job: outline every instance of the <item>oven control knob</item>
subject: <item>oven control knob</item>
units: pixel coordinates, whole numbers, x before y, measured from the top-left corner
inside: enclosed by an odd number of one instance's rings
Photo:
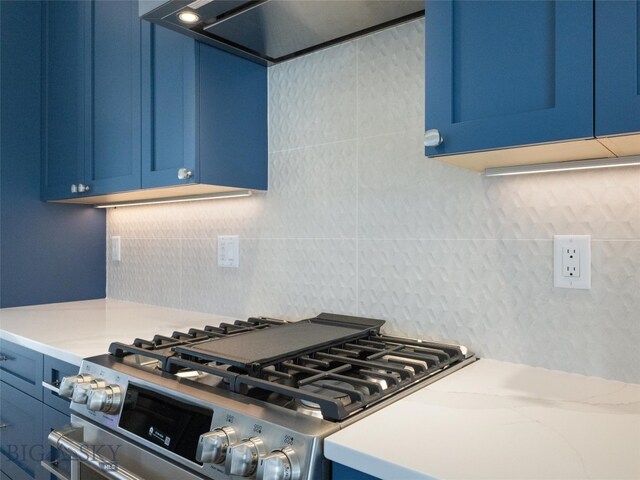
[[[255,472],[259,461],[259,457],[265,454],[266,450],[261,439],[256,437],[244,440],[237,444],[231,445],[228,449],[225,465],[225,473],[228,475],[235,475],[243,477],[249,477]]]
[[[106,387],[106,381],[98,379],[94,379],[87,383],[79,383],[74,386],[72,397],[72,401],[76,403],[83,404],[87,403],[89,391],[92,390]]]
[[[81,374],[73,376],[67,376],[63,377],[60,383],[58,393],[61,396],[67,398],[71,398],[76,385],[86,383],[88,384],[92,379],[91,375],[85,374]]]
[[[294,450],[290,447],[286,447],[281,450],[276,450],[260,459],[257,469],[257,480],[299,480],[301,475],[300,466]]]
[[[100,388],[90,389],[88,393],[87,408],[92,411],[99,411],[110,414],[117,413],[122,402],[122,393],[121,388],[117,385],[111,385]]]
[[[226,457],[228,446],[236,442],[236,435],[234,429],[230,427],[222,427],[206,433],[202,434],[199,439],[196,454],[196,460],[202,463],[210,463],[219,464],[224,462]]]

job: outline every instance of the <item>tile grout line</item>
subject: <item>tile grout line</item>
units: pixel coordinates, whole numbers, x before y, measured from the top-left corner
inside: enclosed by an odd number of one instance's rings
[[[360,314],[359,303],[359,290],[360,286],[359,269],[359,231],[359,194],[360,172],[359,166],[360,162],[360,151],[359,128],[360,115],[359,102],[359,66],[361,42],[358,39],[355,43],[356,47],[355,50],[356,57],[355,66],[356,72],[355,79],[356,93],[355,91],[356,105],[356,115],[355,119],[356,123],[356,175],[355,198],[356,221],[355,228],[355,303],[356,316]]]

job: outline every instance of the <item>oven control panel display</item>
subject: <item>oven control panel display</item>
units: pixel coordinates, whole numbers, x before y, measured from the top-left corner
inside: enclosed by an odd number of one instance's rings
[[[209,431],[214,411],[166,397],[156,391],[152,391],[135,385],[129,384],[120,418],[119,427],[141,438],[168,450],[186,459],[196,463],[196,451],[200,435]]]

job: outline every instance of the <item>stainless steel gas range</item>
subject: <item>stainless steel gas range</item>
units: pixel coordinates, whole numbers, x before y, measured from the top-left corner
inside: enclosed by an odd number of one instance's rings
[[[112,343],[109,354],[84,359],[78,376],[63,378],[59,394],[71,398],[72,425],[52,432],[48,439],[70,463],[46,464],[46,468],[62,478],[165,479],[205,478],[218,480],[252,478],[263,480],[318,480],[331,478],[331,466],[323,457],[323,438],[368,414],[476,360],[473,354],[463,346],[387,336],[380,331],[384,321],[324,313],[314,318],[292,323],[263,317],[174,333],[169,337],[157,335],[152,340],[136,339],[131,345]]]

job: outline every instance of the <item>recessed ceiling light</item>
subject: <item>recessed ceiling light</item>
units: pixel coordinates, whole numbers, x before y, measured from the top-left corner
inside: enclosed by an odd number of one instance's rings
[[[199,15],[193,12],[189,11],[184,11],[178,14],[178,16],[179,20],[183,22],[189,24],[193,24],[199,21],[200,19]]]

